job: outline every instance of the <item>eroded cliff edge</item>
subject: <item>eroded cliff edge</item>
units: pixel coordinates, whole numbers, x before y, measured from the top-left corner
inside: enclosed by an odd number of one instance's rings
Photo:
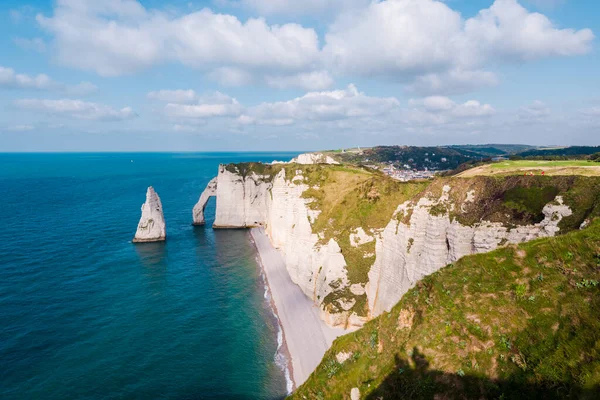
[[[507,244],[523,242],[578,228],[589,216],[599,212],[596,199],[600,187],[599,178],[567,177],[440,178],[433,181],[403,183],[394,181],[376,172],[353,167],[335,165],[267,165],[256,163],[221,165],[214,189],[210,184],[208,194],[217,196],[215,228],[241,228],[263,226],[274,246],[282,252],[290,278],[320,307],[322,318],[332,326],[361,325],[367,320],[389,310],[417,281],[466,255],[490,251]]]

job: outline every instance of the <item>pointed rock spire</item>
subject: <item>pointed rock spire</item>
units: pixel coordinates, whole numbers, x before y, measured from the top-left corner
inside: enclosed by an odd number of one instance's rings
[[[153,187],[149,187],[146,194],[146,202],[143,204],[141,209],[142,213],[140,221],[133,241],[134,243],[163,241],[166,240],[166,228],[161,201],[158,195],[154,190]]]

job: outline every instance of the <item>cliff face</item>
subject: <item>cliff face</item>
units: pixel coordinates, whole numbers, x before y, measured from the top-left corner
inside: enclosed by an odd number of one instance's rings
[[[153,187],[149,187],[146,196],[146,200],[141,209],[142,213],[135,236],[133,240],[134,243],[163,241],[166,240],[166,226],[163,213],[162,204],[158,194],[154,191]]]
[[[403,201],[380,227],[338,226],[339,221],[322,213],[326,208],[319,209],[323,189],[314,175],[324,167],[311,166],[309,170],[293,165],[262,167],[257,171],[245,167],[221,166],[217,180],[217,206],[215,228],[236,228],[264,226],[274,246],[282,252],[291,278],[322,309],[322,318],[331,325],[361,325],[368,319],[390,309],[417,281],[466,255],[490,251],[506,244],[523,242],[556,234],[563,219],[572,215],[572,211],[554,191],[543,188],[544,198],[539,210],[528,210],[529,203],[520,203],[520,197],[537,199],[537,192],[513,193],[508,186],[520,189],[519,182],[497,188],[490,194],[486,186],[472,180],[456,180],[440,187],[433,184],[427,190],[408,201]],[[365,188],[365,179],[358,186],[367,193],[358,213],[359,217],[378,201],[380,193],[373,187]],[[339,202],[340,213],[348,213],[349,201],[359,192],[334,193],[330,195]],[[514,215],[523,221],[502,221],[511,206],[515,208]],[[354,266],[357,262],[368,265],[368,274],[358,275]],[[501,195],[511,200],[501,204],[497,198]]]
[[[216,228],[242,228],[253,227],[264,225],[267,219],[267,199],[270,195],[271,184],[268,176],[257,175],[253,171],[246,175],[235,170],[230,170],[225,166],[220,166],[217,181],[217,185],[216,194],[217,198],[216,215],[214,226]]]
[[[449,186],[444,186],[442,196],[436,200],[421,198],[414,204],[410,202],[400,205],[387,227],[377,235],[376,260],[369,273],[367,292],[371,314],[375,316],[391,309],[409,289],[424,277],[467,255],[491,251],[504,244],[516,244],[543,237],[554,236],[559,230],[558,225],[564,217],[572,215],[570,208],[564,205],[562,197],[558,196],[543,208],[544,219],[540,223],[510,228],[500,223],[483,221],[472,226],[465,226],[450,218],[448,214],[440,215],[432,215],[432,209],[449,200],[447,194],[453,189]],[[462,205],[463,209],[474,200],[476,195],[470,192]],[[409,213],[412,213],[408,224],[401,222]]]

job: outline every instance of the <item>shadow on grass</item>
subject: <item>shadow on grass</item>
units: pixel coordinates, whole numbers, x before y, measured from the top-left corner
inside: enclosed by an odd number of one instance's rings
[[[413,366],[406,360],[402,360],[396,355],[394,372],[387,376],[380,386],[365,399],[371,400],[386,399],[538,399],[600,399],[600,385],[588,390],[572,383],[538,382],[534,383],[528,382],[526,377],[517,375],[507,380],[494,380],[480,376],[464,375],[461,371],[454,374],[429,369],[429,363],[421,353],[415,348],[412,356]]]

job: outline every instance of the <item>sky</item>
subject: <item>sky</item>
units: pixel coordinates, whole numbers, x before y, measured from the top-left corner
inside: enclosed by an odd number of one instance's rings
[[[596,0],[214,0],[203,1],[113,0],[1,0],[0,5],[0,152],[31,151],[178,151],[311,150],[380,145],[434,145],[480,143],[516,143],[546,145],[600,145],[600,58],[598,46],[600,3]]]

